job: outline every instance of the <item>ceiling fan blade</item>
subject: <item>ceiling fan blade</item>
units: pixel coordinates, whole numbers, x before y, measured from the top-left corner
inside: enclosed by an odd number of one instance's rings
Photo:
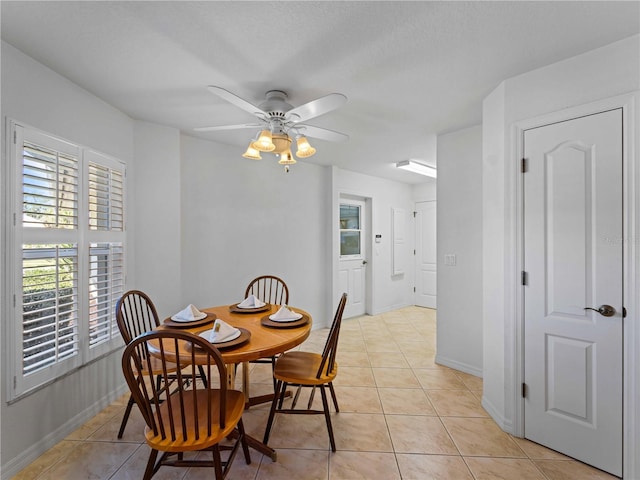
[[[349,136],[345,134],[327,129],[309,125],[296,124],[293,128],[296,132],[306,136],[328,141],[337,142],[342,142],[348,140]]]
[[[209,86],[208,88],[210,92],[216,95],[234,105],[254,115],[268,118],[268,114],[258,107],[243,99],[223,88],[215,86]]]
[[[312,118],[319,116],[336,109],[345,104],[347,100],[347,96],[337,93],[332,93],[289,110],[286,114],[287,118],[295,122],[305,121]]]
[[[231,125],[217,126],[197,127],[193,129],[196,131],[203,132],[212,131],[216,131],[231,130],[240,129],[257,128],[262,127],[262,124],[254,123],[252,124],[245,124]]]

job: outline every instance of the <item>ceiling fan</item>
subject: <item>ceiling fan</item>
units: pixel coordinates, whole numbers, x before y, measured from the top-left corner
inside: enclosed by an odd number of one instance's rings
[[[260,152],[272,152],[280,157],[279,163],[284,165],[288,172],[288,166],[296,162],[291,153],[290,148],[292,141],[292,137],[296,139],[297,145],[296,157],[306,158],[314,154],[316,150],[310,146],[306,136],[328,141],[339,142],[348,140],[348,135],[335,131],[306,124],[306,121],[341,107],[346,102],[347,97],[338,93],[332,93],[296,107],[287,102],[287,94],[280,90],[271,90],[266,92],[264,101],[257,106],[243,99],[223,88],[215,86],[208,86],[209,91],[232,104],[256,116],[258,121],[251,123],[230,125],[198,127],[194,130],[204,132],[243,129],[260,129],[258,133],[250,143],[249,147],[243,156],[252,159],[261,159]]]

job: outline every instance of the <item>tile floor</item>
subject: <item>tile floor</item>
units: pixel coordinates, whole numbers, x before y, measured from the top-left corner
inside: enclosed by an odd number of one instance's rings
[[[298,480],[414,479],[463,480],[513,479],[580,480],[616,478],[528,441],[513,437],[501,431],[481,406],[482,379],[435,364],[435,310],[410,307],[388,313],[344,320],[338,352],[339,370],[335,385],[341,411],[332,417],[337,447],[337,453],[330,452],[323,416],[277,416],[269,444],[277,450],[276,463],[252,450],[252,464],[246,465],[241,454],[237,456],[228,479],[257,480],[294,478]],[[133,480],[142,478],[149,450],[143,440],[143,422],[136,407],[121,441],[116,437],[127,396],[124,396],[52,448],[13,478],[17,480],[36,479],[74,480],[96,479]],[[190,480],[213,478],[211,469],[163,467],[154,478]],[[243,416],[247,432],[262,440],[268,412],[268,404],[247,410]],[[272,391],[270,365],[252,364],[252,394]],[[321,352],[327,329],[314,332],[300,348]],[[391,332],[403,332],[401,336],[393,336]]]

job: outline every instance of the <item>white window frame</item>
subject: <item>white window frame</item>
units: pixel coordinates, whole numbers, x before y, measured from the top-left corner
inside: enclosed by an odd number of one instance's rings
[[[6,327],[7,372],[9,400],[14,400],[54,381],[64,375],[122,346],[122,340],[115,321],[115,301],[125,291],[126,275],[126,225],[124,215],[126,203],[126,163],[78,144],[65,140],[12,120],[7,120],[9,173],[5,186],[9,193],[7,197],[7,270],[5,279],[11,291],[8,321]],[[28,374],[23,373],[23,245],[76,244],[78,271],[77,277],[78,339],[78,354]],[[23,227],[23,170],[23,147],[25,141],[63,153],[78,157],[78,211],[76,228],[45,228]],[[89,167],[91,163],[106,167],[110,173],[115,172],[116,186],[120,185],[119,212],[119,230],[89,228]],[[95,321],[96,315],[95,301],[91,307],[89,298],[91,262],[90,257],[90,247],[95,244],[103,245],[100,265],[101,270],[115,268],[116,273],[106,287],[102,284],[101,299],[108,295],[108,305],[102,305],[102,322],[106,317],[106,310],[111,325],[101,329],[104,338],[90,346],[90,308]],[[112,247],[119,253],[111,255]]]
[[[345,260],[355,260],[364,258],[364,240],[363,236],[364,224],[364,202],[353,200],[347,200],[345,199],[339,203],[339,212],[338,216],[340,221],[341,219],[340,209],[344,206],[358,209],[358,228],[342,228],[344,225],[340,225],[338,230],[339,238],[340,259]],[[351,254],[343,255],[341,251],[342,233],[347,233],[350,232],[358,232],[360,252],[356,254]]]

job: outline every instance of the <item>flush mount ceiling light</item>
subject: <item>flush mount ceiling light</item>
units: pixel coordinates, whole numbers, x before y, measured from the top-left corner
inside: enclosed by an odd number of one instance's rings
[[[278,163],[285,166],[285,171],[289,171],[289,166],[296,163],[291,150],[291,145],[295,138],[296,148],[295,156],[301,159],[310,157],[316,153],[316,149],[311,146],[307,137],[312,137],[324,140],[337,142],[347,140],[348,136],[338,132],[302,123],[310,119],[324,114],[340,107],[347,101],[346,96],[338,93],[332,93],[294,108],[287,101],[287,94],[279,90],[271,90],[266,93],[266,99],[258,107],[219,86],[210,86],[209,90],[216,95],[234,105],[256,116],[259,122],[236,125],[229,125],[210,127],[197,127],[195,131],[218,131],[250,128],[255,129],[257,133],[250,142],[248,147],[242,156],[249,159],[258,160],[262,159],[260,152],[275,154],[279,159]]]
[[[437,171],[435,167],[429,166],[419,162],[415,160],[404,160],[396,163],[396,167],[405,170],[427,176],[437,178]]]

